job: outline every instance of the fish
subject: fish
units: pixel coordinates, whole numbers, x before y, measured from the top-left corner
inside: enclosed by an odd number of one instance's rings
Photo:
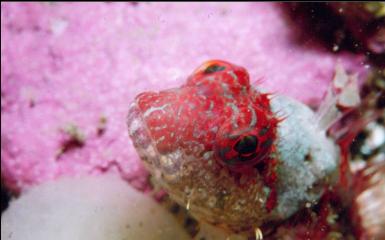
[[[139,94],[129,106],[127,118],[128,132],[134,146],[143,163],[155,179],[157,184],[167,192],[171,198],[186,209],[197,219],[236,233],[253,232],[261,226],[287,219],[306,206],[315,204],[327,190],[331,186],[339,182],[345,175],[341,168],[346,158],[341,157],[344,153],[334,139],[328,135],[328,129],[350,109],[359,103],[358,89],[355,76],[348,76],[342,67],[337,67],[336,74],[332,84],[317,112],[305,104],[287,96],[269,93],[258,85],[251,85],[249,74],[245,68],[223,60],[209,60],[201,65],[190,75],[182,86],[157,92],[144,92]]]

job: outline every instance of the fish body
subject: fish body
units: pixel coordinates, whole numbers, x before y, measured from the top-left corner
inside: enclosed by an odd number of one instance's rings
[[[265,223],[287,219],[306,205],[316,203],[327,187],[334,183],[337,178],[340,158],[339,148],[326,134],[325,128],[321,127],[316,113],[303,103],[281,95],[272,95],[250,85],[249,75],[244,68],[228,62],[213,59],[203,64],[189,76],[185,84],[178,88],[156,92],[147,92],[139,94],[129,108],[128,121],[129,134],[141,158],[161,187],[165,189],[172,199],[185,206],[196,218],[225,228],[235,232],[250,231]]]

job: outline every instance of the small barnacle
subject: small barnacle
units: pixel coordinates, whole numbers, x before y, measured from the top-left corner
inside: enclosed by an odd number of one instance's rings
[[[77,125],[73,124],[71,124],[65,128],[64,131],[69,137],[71,139],[73,139],[80,143],[84,143],[85,138],[83,134],[83,133],[80,132],[80,130]]]
[[[85,143],[85,137],[80,131],[78,127],[74,124],[69,124],[68,126],[61,130],[61,132],[65,135],[57,155],[57,158],[60,158],[63,154],[75,149],[83,147]]]
[[[327,223],[331,225],[336,223],[336,222],[338,218],[338,214],[332,213],[328,215],[327,218]]]
[[[97,136],[102,136],[105,132],[106,131],[107,117],[103,116],[102,115],[99,119],[97,127]]]

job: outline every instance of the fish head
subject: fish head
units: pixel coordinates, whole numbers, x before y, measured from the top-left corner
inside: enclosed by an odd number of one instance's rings
[[[138,95],[130,106],[128,117],[129,134],[142,160],[161,185],[177,203],[188,205],[195,216],[201,216],[211,222],[225,222],[235,226],[248,226],[258,224],[260,217],[267,211],[261,202],[266,201],[267,193],[263,190],[265,175],[260,171],[265,171],[274,150],[274,143],[277,125],[279,121],[270,109],[268,95],[259,92],[250,86],[249,75],[244,68],[224,61],[212,60],[203,64],[192,73],[181,87],[157,92],[145,92]],[[263,199],[259,203],[255,204],[255,199]],[[234,205],[240,208],[233,209]]]

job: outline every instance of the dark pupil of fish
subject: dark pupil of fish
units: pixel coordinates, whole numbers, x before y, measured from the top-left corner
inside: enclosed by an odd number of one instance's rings
[[[236,151],[240,154],[249,154],[255,152],[257,148],[258,144],[258,140],[256,136],[246,136],[241,139],[235,144],[234,149]]]
[[[225,69],[225,67],[224,66],[212,65],[208,67],[207,67],[204,72],[205,73],[207,74],[221,71]]]

